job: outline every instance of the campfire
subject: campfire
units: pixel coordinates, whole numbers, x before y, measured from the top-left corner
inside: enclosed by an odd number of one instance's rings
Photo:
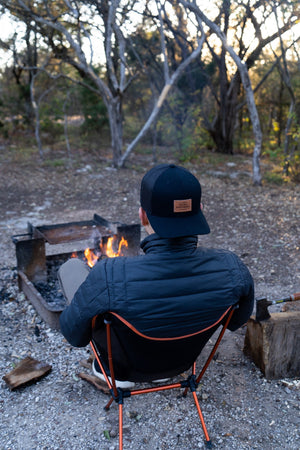
[[[27,233],[12,236],[16,249],[19,288],[31,302],[39,314],[52,328],[59,329],[59,315],[65,307],[65,300],[60,289],[57,278],[57,272],[60,266],[69,259],[76,257],[84,260],[91,268],[101,259],[122,256],[133,256],[139,254],[140,232],[140,224],[127,225],[116,222],[110,222],[95,213],[93,219],[79,222],[74,222],[52,225],[35,226],[29,223]],[[92,241],[92,246],[85,243]],[[58,249],[58,253],[54,252]]]
[[[84,259],[88,265],[91,269],[101,257],[105,256],[110,258],[122,256],[125,256],[124,249],[128,247],[128,243],[126,239],[122,236],[118,243],[118,238],[115,234],[114,236],[108,238],[106,244],[101,242],[98,249],[90,249],[88,246],[84,251]],[[71,256],[73,258],[77,258],[78,256],[77,252],[73,252]],[[117,250],[116,248],[117,245]]]

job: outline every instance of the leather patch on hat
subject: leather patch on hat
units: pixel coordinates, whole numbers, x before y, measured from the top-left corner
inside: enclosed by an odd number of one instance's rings
[[[184,212],[188,212],[192,211],[192,199],[185,199],[181,200],[174,200],[174,212],[177,213]]]

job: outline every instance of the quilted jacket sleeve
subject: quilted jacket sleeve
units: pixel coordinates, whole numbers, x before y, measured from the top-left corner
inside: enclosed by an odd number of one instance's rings
[[[81,285],[75,294],[71,304],[61,313],[60,320],[61,332],[71,345],[78,347],[82,347],[87,345],[91,338],[92,327],[91,326],[93,317],[104,312],[109,310],[109,298],[106,277],[106,261],[104,260],[96,264],[89,274],[85,281]]]
[[[232,332],[236,330],[247,322],[249,318],[252,313],[254,305],[254,284],[253,279],[248,269],[235,254],[236,259],[236,263],[238,267],[239,278],[239,282],[237,285],[239,301],[238,302],[238,308],[234,313],[231,321],[228,327]]]

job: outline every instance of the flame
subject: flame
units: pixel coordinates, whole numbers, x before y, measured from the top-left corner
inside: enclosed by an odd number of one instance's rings
[[[106,246],[106,255],[111,258],[113,257],[117,257],[122,255],[122,251],[123,247],[128,247],[128,242],[122,237],[119,243],[118,247],[118,251],[116,253],[113,249],[113,245],[115,241],[115,237],[109,237]]]
[[[128,248],[128,243],[123,236],[118,245],[118,251],[115,251],[114,248],[115,242],[118,240],[116,235],[112,237],[109,237],[106,244],[100,244],[100,250],[95,252],[89,248],[86,248],[84,251],[85,260],[89,267],[93,267],[96,263],[101,255],[101,254],[105,255],[110,258],[118,257],[123,255],[123,247]],[[78,257],[77,253],[73,252],[70,258],[74,258]]]
[[[96,263],[98,261],[98,257],[90,248],[86,248],[84,252],[84,253],[87,263],[89,267],[93,267]]]

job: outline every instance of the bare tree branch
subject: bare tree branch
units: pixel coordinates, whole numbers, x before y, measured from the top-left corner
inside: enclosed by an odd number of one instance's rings
[[[205,38],[204,32],[198,42],[198,46],[191,54],[186,60],[181,63],[171,77],[168,82],[166,82],[163,88],[153,109],[151,114],[146,122],[136,137],[127,148],[120,161],[120,167],[122,166],[129,155],[140,140],[146,133],[150,127],[157,117],[160,111],[162,106],[166,99],[169,92],[174,85],[182,74],[188,65],[194,60],[200,56]]]
[[[253,181],[255,185],[261,185],[261,177],[259,161],[262,143],[262,134],[259,117],[255,103],[254,95],[251,84],[246,64],[242,62],[232,47],[228,43],[225,35],[215,23],[208,19],[200,9],[196,6],[195,2],[191,3],[183,0],[179,0],[182,5],[193,12],[197,16],[217,35],[235,63],[239,71],[246,94],[248,107],[253,129],[253,131],[255,142],[255,146],[253,152],[252,166],[253,172]]]

